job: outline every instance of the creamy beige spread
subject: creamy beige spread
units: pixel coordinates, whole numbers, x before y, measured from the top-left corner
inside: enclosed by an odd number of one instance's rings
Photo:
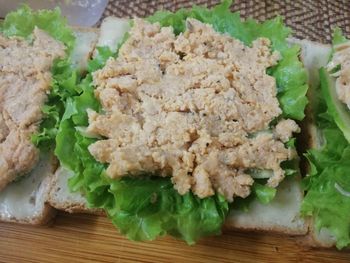
[[[350,41],[334,46],[334,53],[332,59],[327,66],[327,70],[331,72],[334,71],[336,72],[331,75],[338,78],[336,80],[336,92],[339,100],[347,105],[350,110]],[[340,66],[340,70],[336,70],[336,66]]]
[[[6,38],[0,34],[0,190],[17,177],[30,171],[36,163],[38,156],[38,151],[35,146],[31,143],[31,135],[37,131],[42,117],[41,109],[47,98],[47,94],[50,88],[51,78],[50,70],[54,59],[65,56],[65,48],[63,44],[55,40],[42,30],[35,29],[33,33],[33,42],[31,43],[21,38]]]
[[[89,125],[87,132],[104,138],[91,145],[88,150],[98,161],[109,164],[106,172],[112,179],[128,175],[137,176],[141,171],[156,172],[162,176],[171,176],[175,187],[181,195],[191,190],[198,196],[202,198],[213,195],[217,191],[231,201],[237,196],[242,197],[249,196],[254,179],[246,172],[250,169],[273,170],[272,177],[268,179],[268,185],[276,187],[285,175],[280,166],[281,162],[293,158],[294,152],[283,145],[299,128],[293,120],[282,120],[277,125],[275,131],[268,131],[270,122],[282,113],[276,95],[276,80],[266,73],[266,69],[277,64],[280,54],[270,50],[270,41],[265,38],[256,39],[250,47],[227,35],[215,32],[213,28],[194,19],[187,19],[187,31],[175,37],[172,27],[161,27],[158,23],[152,24],[136,18],[129,37],[120,50],[118,57],[109,59],[104,68],[94,73],[93,80],[96,87],[95,95],[102,105],[102,114],[89,110]]]

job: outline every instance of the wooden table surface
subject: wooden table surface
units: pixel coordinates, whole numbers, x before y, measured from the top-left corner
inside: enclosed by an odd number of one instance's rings
[[[97,216],[60,213],[50,227],[36,227],[12,224],[0,223],[0,262],[80,262],[202,262],[299,262],[330,262],[335,263],[350,262],[350,251],[338,251],[334,249],[312,249],[302,246],[295,238],[275,235],[267,233],[257,233],[229,232],[217,237],[206,238],[194,246],[189,246],[182,242],[168,237],[162,238],[153,242],[139,243],[130,241],[119,235],[107,218]]]

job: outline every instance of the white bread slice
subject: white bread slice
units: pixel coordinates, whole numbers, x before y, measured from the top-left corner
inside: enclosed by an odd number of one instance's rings
[[[45,156],[42,154],[36,167],[24,178],[7,186],[4,190],[0,192],[0,221],[12,222],[38,225],[48,223],[55,214],[55,209],[47,203],[48,198],[51,187],[53,175],[57,167],[57,160],[53,161],[52,153]],[[76,40],[76,45],[72,53],[72,62],[83,72],[86,68],[88,59],[91,55],[93,51],[98,38],[98,31],[95,29],[75,28]]]
[[[83,195],[79,192],[72,193],[69,189],[68,184],[68,180],[74,173],[62,167],[59,167],[56,172],[52,180],[51,185],[50,192],[48,197],[48,201],[50,205],[59,210],[62,210],[71,213],[84,213],[99,214],[103,214],[103,210],[97,209],[92,209],[88,207],[87,202]]]
[[[299,235],[304,235],[307,233],[308,225],[299,215],[300,207],[303,195],[300,185],[300,178],[296,177],[284,181],[280,186],[277,192],[276,197],[270,204],[264,205],[256,201],[252,203],[248,212],[234,211],[229,215],[225,224],[225,229],[236,229],[256,231],[271,231],[282,234]],[[60,167],[56,172],[52,183],[52,187],[49,196],[49,203],[57,209],[72,213],[104,214],[102,210],[88,208],[87,203],[83,195],[79,192],[71,193],[67,185],[68,179],[72,176],[72,172]]]
[[[45,224],[55,215],[55,211],[48,205],[44,202],[47,198],[50,187],[51,180],[51,176],[53,173],[56,166],[52,155],[45,156],[42,154],[36,167],[32,170],[30,174],[16,182],[14,182],[7,186],[4,190],[0,192],[0,221],[35,224]]]
[[[256,201],[253,202],[248,212],[234,211],[229,215],[225,224],[225,229],[235,229],[257,231],[271,231],[282,234],[297,235],[306,235],[308,227],[306,222],[299,217],[300,205],[303,197],[303,193],[300,187],[300,178],[296,177],[284,181],[280,186],[277,192],[276,198],[268,205],[264,205]],[[68,179],[72,176],[72,172],[60,167],[56,172],[54,176],[49,198],[49,204],[60,210],[72,213],[104,214],[102,210],[88,208],[86,201],[83,195],[79,192],[71,193],[67,185]]]
[[[255,231],[272,231],[280,234],[299,235],[305,235],[308,230],[307,222],[300,217],[300,207],[303,197],[303,193],[300,186],[300,177],[285,179],[278,188],[276,196],[270,203],[265,205],[260,203],[259,201],[253,201],[249,208],[248,212],[245,212],[237,210],[232,210],[225,223],[225,227],[231,229],[237,229]]]
[[[308,142],[308,148],[320,148],[322,145],[322,138],[315,124],[315,116],[312,109],[318,102],[314,99],[316,93],[320,92],[320,83],[318,70],[327,64],[331,51],[331,46],[305,40],[295,40],[296,43],[302,46],[302,60],[308,72],[309,82],[309,86],[308,97],[310,102],[307,111],[307,117],[304,123],[304,133]],[[336,240],[334,236],[325,228],[321,229],[319,232],[315,229],[313,221],[310,219],[309,228],[309,234],[303,242],[305,244],[314,247],[331,247],[335,246]]]

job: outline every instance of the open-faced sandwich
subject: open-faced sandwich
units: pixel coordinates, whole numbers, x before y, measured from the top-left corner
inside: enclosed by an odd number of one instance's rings
[[[46,202],[51,185],[51,176],[57,167],[57,162],[54,158],[52,152],[59,123],[58,114],[65,110],[62,100],[57,96],[63,89],[67,98],[73,90],[86,66],[89,55],[93,50],[98,34],[92,29],[78,29],[74,31],[66,25],[65,19],[61,17],[59,10],[34,12],[25,6],[17,11],[9,14],[0,26],[0,216],[1,220],[38,224],[47,222],[54,211]]]
[[[299,60],[299,47],[286,43],[289,31],[279,18],[260,24],[252,20],[242,22],[238,15],[229,11],[230,2],[225,2],[212,9],[196,7],[190,10],[181,10],[176,13],[160,12],[149,18],[131,20],[131,27],[120,44],[117,52],[111,52],[104,48],[98,48],[96,58],[91,63],[88,76],[80,84],[82,93],[70,98],[56,138],[56,154],[62,166],[74,174],[68,181],[72,190],[82,192],[87,200],[89,207],[102,208],[121,232],[135,240],[150,240],[167,233],[184,239],[189,243],[194,243],[200,236],[219,233],[228,216],[227,226],[235,226],[235,221],[246,215],[234,211],[249,209],[249,204],[256,199],[265,204],[273,200],[281,181],[287,180],[285,188],[288,192],[299,175],[294,133],[301,131],[296,121],[303,119],[306,100],[306,72]],[[281,228],[291,227],[291,233],[306,233],[305,223],[298,217],[299,211],[297,206],[288,222],[282,222]],[[302,196],[301,190],[297,187],[292,191],[297,200],[291,200],[292,205],[300,203]],[[270,228],[279,228],[278,219]]]
[[[306,191],[301,210],[303,215],[308,216],[312,219],[311,228],[312,237],[319,245],[328,246],[336,244],[339,249],[350,245],[350,181],[348,177],[350,171],[349,160],[350,119],[349,110],[349,98],[350,84],[349,80],[350,44],[349,40],[342,36],[340,30],[338,29],[334,31],[332,47],[323,47],[310,50],[309,54],[317,60],[319,65],[313,69],[320,69],[314,76],[310,91],[310,116],[307,124],[310,137],[310,148],[306,155],[309,162],[310,170],[308,175],[303,182]]]

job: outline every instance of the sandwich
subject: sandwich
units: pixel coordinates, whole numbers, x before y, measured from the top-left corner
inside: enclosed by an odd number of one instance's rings
[[[309,130],[311,146],[306,155],[309,162],[310,170],[304,181],[304,186],[306,193],[301,209],[302,214],[311,218],[312,239],[319,245],[326,246],[336,245],[338,249],[350,246],[350,181],[348,177],[349,169],[349,122],[349,84],[350,41],[343,36],[340,30],[335,29],[331,47],[327,47],[321,52],[314,52],[322,62],[319,68],[319,78],[311,87],[312,99],[310,104],[312,121],[309,125]]]
[[[132,240],[152,240],[162,235],[169,234],[192,244],[203,236],[219,234],[223,226],[230,227],[283,231],[293,234],[305,234],[307,230],[306,223],[299,216],[299,207],[302,197],[299,166],[295,146],[295,134],[301,131],[297,123],[304,118],[304,109],[307,103],[307,73],[299,59],[300,48],[287,42],[290,30],[283,25],[281,18],[259,23],[253,20],[242,21],[237,13],[229,12],[231,1],[225,1],[212,9],[195,6],[189,10],[180,10],[176,13],[159,12],[145,19],[134,18],[131,22],[131,27],[122,39],[116,51],[103,47],[96,47],[95,58],[89,63],[87,76],[78,84],[80,93],[69,98],[56,138],[55,154],[58,158],[71,190],[80,194],[75,200],[78,204],[82,196],[87,202],[76,208],[102,209],[122,233]],[[277,210],[281,203],[289,203],[293,209],[289,214],[281,214],[287,210]],[[254,216],[260,214],[266,216],[260,226]],[[282,218],[273,223],[273,214],[276,210]],[[263,206],[273,201],[275,196],[281,196],[275,204]],[[251,207],[254,211],[251,215],[243,214]],[[251,218],[250,224],[244,225],[245,218]],[[285,196],[295,198],[289,201],[285,201]],[[281,195],[277,187],[281,183]]]
[[[28,6],[23,6],[19,9],[7,15],[0,25],[0,190],[0,220],[4,221],[37,224],[44,224],[50,220],[56,210],[46,203],[51,186],[51,179],[58,165],[53,153],[55,136],[57,132],[60,115],[64,110],[63,100],[58,99],[57,93],[61,90],[65,92],[67,96],[85,70],[88,58],[93,50],[98,34],[91,29],[78,29],[74,30],[67,25],[59,10],[33,12]],[[52,112],[53,103],[57,110],[60,106],[60,111]]]

